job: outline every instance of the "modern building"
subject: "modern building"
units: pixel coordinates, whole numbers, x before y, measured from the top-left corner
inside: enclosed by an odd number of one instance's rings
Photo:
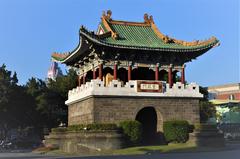
[[[124,120],[137,120],[141,122],[143,126],[144,138],[152,138],[154,135],[163,131],[163,122],[174,119],[185,120],[192,124],[199,123],[199,101],[203,96],[199,91],[199,86],[195,83],[185,84],[185,64],[195,59],[214,47],[219,45],[219,41],[215,37],[202,41],[199,40],[190,42],[180,40],[167,36],[160,31],[155,24],[152,16],[144,15],[143,22],[134,22],[117,20],[113,20],[111,10],[103,13],[97,32],[89,31],[85,27],[81,26],[79,33],[79,43],[77,47],[69,53],[53,53],[51,58],[75,69],[79,76],[79,86],[68,93],[68,99],[66,103],[68,106],[68,125],[94,123],[118,123]],[[179,79],[176,75],[179,72],[181,74]]]
[[[209,93],[209,99],[211,100],[215,99],[216,100],[240,100],[240,83],[235,83],[233,84],[227,84],[215,86],[211,86],[207,87],[207,89]]]
[[[235,83],[231,84],[226,84],[222,85],[214,86],[207,87],[207,88],[209,95],[209,99],[211,103],[215,105],[217,113],[216,120],[217,118],[217,122],[222,123],[236,123],[240,124],[240,83]]]
[[[50,79],[55,81],[58,76],[62,76],[63,75],[61,70],[59,66],[58,67],[58,63],[54,62],[52,62],[47,74],[47,79]]]

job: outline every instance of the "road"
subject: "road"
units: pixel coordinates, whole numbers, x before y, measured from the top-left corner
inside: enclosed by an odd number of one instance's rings
[[[141,155],[118,156],[101,156],[75,157],[53,156],[48,156],[39,154],[35,154],[30,152],[22,152],[0,153],[0,158],[3,159],[75,159],[79,158],[84,159],[239,159],[240,157],[240,147],[235,148],[227,149],[223,151],[207,152],[201,152],[181,153],[163,153],[165,154],[156,153],[158,154]]]

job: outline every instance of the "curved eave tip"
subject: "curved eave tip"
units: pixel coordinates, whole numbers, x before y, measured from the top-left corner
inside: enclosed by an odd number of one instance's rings
[[[59,59],[53,56],[51,56],[51,60],[54,62],[56,62],[63,63],[65,59]]]
[[[213,48],[216,47],[220,46],[220,44],[221,44],[219,40],[216,39],[216,43],[213,47]]]

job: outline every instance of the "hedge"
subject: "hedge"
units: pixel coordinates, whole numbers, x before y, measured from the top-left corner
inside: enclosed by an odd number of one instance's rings
[[[188,122],[184,120],[175,120],[171,121],[167,121],[163,123],[163,130],[165,138],[167,142],[172,142],[183,143],[187,141],[189,137],[188,135],[190,126]]]
[[[116,124],[106,124],[95,123],[91,124],[86,124],[72,125],[65,128],[60,127],[58,128],[52,128],[52,132],[60,132],[75,131],[97,131],[112,130],[117,130],[118,128]]]
[[[140,122],[136,121],[121,121],[119,125],[125,135],[130,143],[131,144],[136,145],[134,144],[139,144],[142,138],[142,124]]]
[[[199,131],[206,130],[216,130],[217,129],[217,125],[215,124],[206,124],[202,123],[200,124],[196,124],[194,125],[194,129]]]

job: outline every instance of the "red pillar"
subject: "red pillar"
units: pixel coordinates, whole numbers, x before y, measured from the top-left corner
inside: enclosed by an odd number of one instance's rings
[[[99,78],[102,82],[103,78],[102,72],[103,70],[103,65],[101,64],[99,64]]]
[[[156,64],[155,71],[155,80],[159,80],[159,66],[160,65]]]
[[[172,66],[170,66],[168,72],[168,79],[169,87],[171,88],[173,84],[172,75]]]
[[[81,84],[81,78],[83,77],[79,76],[78,77],[78,85],[80,88]]]
[[[96,79],[96,72],[94,67],[93,70],[93,79]]]
[[[114,67],[114,80],[117,80],[117,64],[115,62]]]
[[[83,75],[83,84],[85,84],[86,80],[86,75]]]
[[[131,76],[132,66],[128,66],[128,81],[132,80],[131,79]]]
[[[183,64],[181,72],[181,83],[184,84],[185,84],[185,66]]]

